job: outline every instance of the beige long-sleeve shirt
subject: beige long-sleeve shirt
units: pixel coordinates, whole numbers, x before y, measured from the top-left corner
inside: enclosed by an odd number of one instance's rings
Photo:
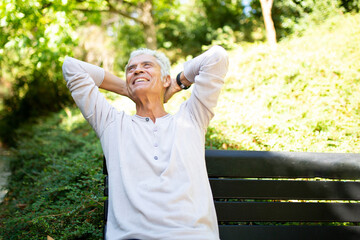
[[[100,140],[107,163],[109,178],[109,207],[106,233],[107,239],[159,239],[204,240],[219,239],[217,220],[211,191],[206,170],[204,145],[206,128],[214,114],[213,110],[217,102],[228,66],[228,59],[226,51],[218,45],[184,64],[184,73],[186,78],[195,84],[190,98],[182,104],[178,112],[173,115],[167,115],[156,119],[155,123],[148,118],[135,115],[131,116],[111,106],[98,89],[104,78],[104,69],[69,57],[64,60],[63,73],[73,97],[84,116],[96,132]]]

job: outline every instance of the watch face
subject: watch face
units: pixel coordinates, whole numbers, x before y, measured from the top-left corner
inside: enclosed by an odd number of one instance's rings
[[[181,84],[180,78],[181,72],[177,75],[176,79],[177,83],[180,87],[181,89],[185,90],[189,88],[191,86],[187,87],[182,83]]]
[[[184,86],[186,85],[181,84],[181,88],[184,90],[188,89],[189,87]]]

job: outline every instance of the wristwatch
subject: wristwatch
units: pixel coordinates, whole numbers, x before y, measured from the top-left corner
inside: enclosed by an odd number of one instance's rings
[[[181,72],[177,75],[176,79],[177,83],[180,87],[181,89],[185,90],[189,88],[191,86],[185,86],[182,82],[181,84],[180,77],[182,72]]]

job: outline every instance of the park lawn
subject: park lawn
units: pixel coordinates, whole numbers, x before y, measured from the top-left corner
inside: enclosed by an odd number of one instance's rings
[[[253,45],[240,47],[230,53],[230,70],[216,111],[216,115],[210,126],[210,130],[207,135],[208,147],[227,149],[289,151],[328,152],[359,152],[360,146],[360,47],[360,17],[359,13],[356,15],[342,15],[329,19],[321,25],[310,29],[300,37],[294,37],[280,42],[276,51],[272,51],[264,44]]]

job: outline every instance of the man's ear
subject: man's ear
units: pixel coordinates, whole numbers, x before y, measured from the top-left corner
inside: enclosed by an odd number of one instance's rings
[[[163,86],[166,88],[168,88],[171,84],[171,77],[172,76],[168,75],[164,78],[163,82]]]

